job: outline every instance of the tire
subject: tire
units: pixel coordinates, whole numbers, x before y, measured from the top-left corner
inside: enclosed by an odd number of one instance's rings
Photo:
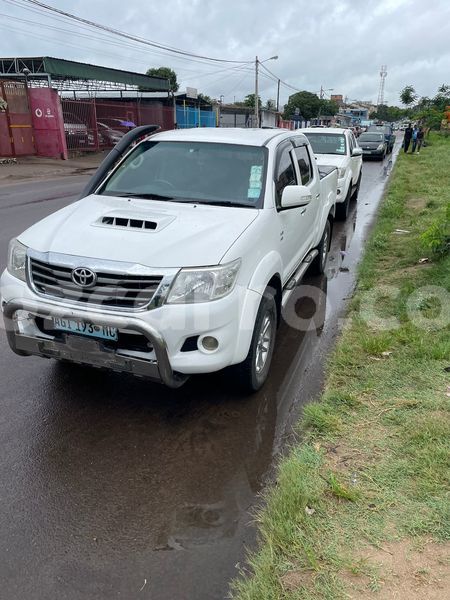
[[[329,250],[331,242],[331,224],[328,219],[321,239],[321,240],[317,249],[319,253],[315,258],[312,263],[310,269],[310,273],[316,275],[320,275],[324,273]]]
[[[277,324],[277,309],[274,295],[268,290],[266,290],[260,304],[256,319],[249,351],[246,360],[235,367],[240,386],[244,391],[252,393],[258,391],[264,384],[268,376],[272,359],[275,343]]]
[[[361,170],[358,179],[355,191],[353,195],[352,200],[357,201],[359,193],[361,183],[362,175],[362,168]]]
[[[345,201],[342,203],[336,204],[336,220],[343,221],[347,219],[349,213],[349,209],[351,198],[351,185],[350,185]]]

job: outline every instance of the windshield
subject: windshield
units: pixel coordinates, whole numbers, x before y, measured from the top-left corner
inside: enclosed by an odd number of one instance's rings
[[[346,155],[346,142],[345,135],[341,134],[310,133],[309,133],[305,133],[305,134],[309,140],[315,154],[321,154]]]
[[[264,190],[264,177],[266,165],[266,149],[260,147],[219,143],[155,141],[147,140],[138,145],[128,156],[102,187],[98,193],[105,195],[132,197],[181,202],[257,207],[261,206]]]
[[[384,141],[384,136],[383,134],[375,133],[364,133],[358,138],[359,143],[364,142],[380,142]]]

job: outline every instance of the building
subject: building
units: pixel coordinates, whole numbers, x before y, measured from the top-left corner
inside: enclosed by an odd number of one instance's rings
[[[152,77],[138,73],[50,57],[11,58],[0,58],[0,96],[3,108],[0,112],[0,156],[15,156],[36,154],[43,156],[68,158],[68,151],[90,151],[113,145],[127,130],[137,125],[156,124],[165,129],[174,128],[173,109],[160,106],[149,106],[141,103],[139,95],[144,91],[168,93],[169,83],[167,78]],[[130,93],[131,98],[99,99],[95,96],[103,92],[123,94]],[[87,96],[81,98],[83,91]]]

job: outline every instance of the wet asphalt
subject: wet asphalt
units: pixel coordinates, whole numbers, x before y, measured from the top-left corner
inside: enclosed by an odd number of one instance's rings
[[[318,395],[322,387],[324,362],[338,335],[347,302],[355,286],[355,270],[387,178],[390,157],[383,163],[365,161],[359,199],[346,222],[336,224],[326,277],[306,278],[287,309],[286,320],[280,327],[269,381],[257,395],[241,396],[227,372],[192,378],[180,390],[171,390],[123,375],[108,373],[37,358],[22,358],[10,353],[3,329],[0,333],[0,600],[66,600],[95,599],[210,600],[227,598],[229,582],[245,562],[245,550],[254,546],[256,533],[251,519],[261,491],[273,473],[274,462],[293,437],[293,428],[303,405]],[[5,267],[8,240],[36,221],[73,201],[86,183],[87,177],[71,177],[50,181],[34,181],[0,186],[0,269]]]

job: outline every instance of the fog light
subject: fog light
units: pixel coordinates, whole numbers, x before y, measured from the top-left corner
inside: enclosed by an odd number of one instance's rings
[[[218,347],[219,343],[217,339],[215,337],[211,336],[206,336],[202,338],[201,343],[204,349],[210,352],[215,351]]]

